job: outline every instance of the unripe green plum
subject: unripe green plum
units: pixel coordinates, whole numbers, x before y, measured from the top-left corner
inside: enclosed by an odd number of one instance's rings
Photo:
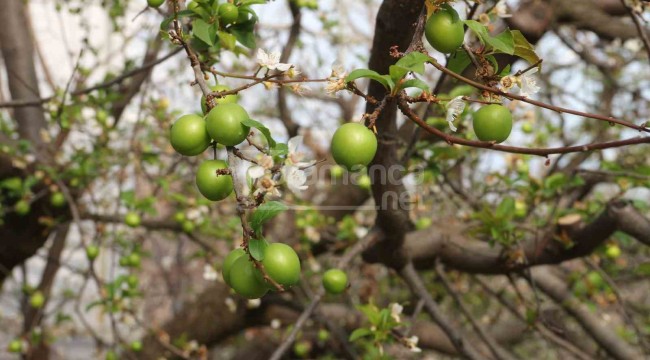
[[[233,183],[232,176],[228,174],[217,174],[218,170],[228,169],[228,165],[225,161],[219,160],[206,160],[200,164],[196,174],[196,184],[199,191],[203,196],[212,201],[216,201],[223,200],[231,194],[234,188]]]
[[[62,207],[64,206],[66,201],[64,195],[60,192],[56,192],[52,193],[50,197],[50,202],[52,206],[57,207]]]
[[[339,269],[331,269],[326,271],[323,275],[322,282],[325,289],[328,293],[333,294],[339,294],[343,292],[347,288],[348,282],[347,274],[343,271]]]
[[[230,285],[236,293],[246,298],[251,299],[259,298],[265,295],[269,288],[263,281],[260,281],[259,270],[257,270],[247,256],[240,256],[234,263],[231,268],[229,275]]]
[[[219,6],[218,13],[220,19],[222,24],[227,25],[234,23],[238,20],[239,12],[237,6],[231,3],[226,2]]]
[[[30,212],[30,205],[28,201],[24,200],[19,200],[19,201],[15,203],[14,208],[15,212],[20,216],[24,216]]]
[[[497,143],[501,143],[507,139],[512,129],[512,116],[510,111],[504,106],[496,104],[491,104],[482,107],[474,113],[473,120],[473,126],[476,136],[483,141],[493,141]]]
[[[427,21],[425,25],[425,37],[431,46],[442,53],[450,53],[459,48],[462,44],[464,40],[464,33],[463,22],[459,19],[456,11],[450,8],[443,8],[432,14]]]
[[[141,219],[138,213],[131,211],[126,214],[124,220],[126,225],[130,227],[138,227],[141,223]]]
[[[346,123],[338,128],[332,137],[331,146],[331,152],[336,163],[351,171],[356,171],[368,165],[374,158],[377,148],[377,140],[375,134],[364,125],[359,123]]]
[[[226,257],[223,264],[222,269],[222,275],[225,282],[227,284],[230,286],[230,279],[229,281],[230,272],[235,261],[241,257],[246,255],[246,253],[242,248],[237,248],[230,252]]]
[[[262,263],[268,276],[278,283],[284,286],[291,286],[297,284],[300,279],[301,271],[301,267],[299,258],[295,251],[289,246],[283,243],[273,243],[266,247]]]
[[[161,6],[165,1],[166,0],[147,0],[148,6],[156,8]]]
[[[213,108],[206,117],[207,130],[210,136],[217,142],[226,146],[234,146],[239,144],[246,139],[251,129],[241,122],[249,119],[249,116],[245,109],[239,105],[234,103],[223,103]]]
[[[238,99],[238,95],[233,95],[231,94],[224,97],[218,98],[214,97],[214,101],[216,105],[227,103],[237,103]],[[211,90],[215,92],[220,91],[227,91],[231,89],[227,86],[218,84],[211,87]],[[201,108],[204,114],[207,112],[207,108],[205,94],[201,98]]]
[[[99,254],[99,247],[98,247],[94,245],[90,245],[86,247],[86,255],[88,259],[92,261],[93,260],[97,258]]]
[[[211,143],[211,139],[208,133],[205,120],[199,116],[194,114],[189,114],[180,117],[172,126],[170,130],[170,141],[173,148],[179,153],[186,156],[194,156],[200,154],[206,150]]]

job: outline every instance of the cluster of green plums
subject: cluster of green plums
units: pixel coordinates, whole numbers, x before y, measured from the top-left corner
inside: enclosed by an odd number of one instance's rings
[[[243,123],[250,118],[245,109],[236,103],[238,97],[234,95],[230,95],[214,100],[218,104],[209,111],[205,117],[194,114],[183,115],[173,124],[170,130],[170,141],[173,148],[182,155],[189,156],[195,156],[201,154],[211,145],[221,144],[227,146],[235,146],[244,141],[250,132],[250,128]],[[218,171],[228,169],[228,164],[224,161],[215,159],[203,161],[199,166],[196,175],[196,185],[203,196],[212,201],[222,200],[229,196],[233,190],[232,176],[224,174],[218,174]],[[223,91],[228,89],[220,85],[213,87],[213,91]],[[207,111],[204,96],[201,101],[203,111]]]
[[[238,7],[234,4],[227,2],[220,4],[218,2],[214,2],[214,9],[217,13],[222,24],[226,25],[238,22],[238,21],[247,19],[247,14],[240,14]],[[194,1],[190,1],[187,6],[188,9],[193,11],[199,13],[203,10],[198,3]],[[166,0],[147,0],[148,6],[156,8],[160,7]]]
[[[452,53],[463,45],[464,37],[464,26],[457,12],[448,5],[439,9],[428,18],[425,27],[425,36],[430,45],[439,52],[444,53]],[[512,129],[512,117],[510,111],[506,108],[496,103],[481,107],[474,115],[473,122],[474,131],[478,139],[485,141],[492,141],[498,143],[505,141],[508,137]]]
[[[246,252],[243,249],[239,248],[230,252],[224,260],[222,271],[224,281],[238,294],[246,298],[251,299],[259,298],[263,296],[270,290],[274,289],[273,285],[265,280],[261,272],[255,265]],[[300,279],[301,271],[301,267],[299,258],[296,252],[288,245],[281,243],[272,243],[265,248],[264,252],[264,256],[261,262],[267,275],[274,281],[286,289],[298,283]]]

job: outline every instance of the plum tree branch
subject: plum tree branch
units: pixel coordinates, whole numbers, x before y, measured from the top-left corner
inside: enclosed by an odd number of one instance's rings
[[[582,152],[621,147],[638,144],[650,144],[650,136],[637,137],[621,140],[605,142],[600,142],[582,145],[570,146],[551,148],[529,148],[512,146],[497,144],[493,142],[472,140],[462,138],[447,134],[440,130],[428,124],[411,109],[404,98],[401,95],[398,99],[398,105],[403,114],[426,131],[444,140],[450,144],[456,144],[478,148],[481,148],[511,153],[535,155],[545,157],[549,155]],[[645,127],[645,131],[649,131]]]

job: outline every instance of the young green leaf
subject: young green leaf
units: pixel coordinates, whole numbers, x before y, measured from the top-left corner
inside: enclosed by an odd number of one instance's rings
[[[431,92],[429,85],[423,81],[419,79],[410,79],[406,81],[405,81],[401,84],[401,88],[404,89],[413,87],[418,88],[422,90],[427,93]]]
[[[388,76],[382,75],[372,70],[366,69],[358,69],[353,71],[345,78],[345,82],[348,83],[360,78],[368,78],[376,81],[383,85],[387,89],[391,89],[394,87],[394,83]]]
[[[519,30],[511,30],[515,47],[514,51],[514,55],[519,57],[525,60],[531,64],[537,63],[540,59],[536,53],[534,48]]]
[[[265,137],[269,145],[269,147],[273,148],[277,145],[271,134],[269,129],[261,123],[253,119],[247,119],[241,122],[245,125],[247,126],[255,128],[261,132]]]
[[[349,341],[354,341],[360,338],[368,336],[372,334],[371,330],[367,328],[359,328],[354,330],[351,334],[349,338]]]
[[[268,247],[268,242],[262,237],[259,239],[255,239],[257,238],[250,239],[248,244],[249,246],[249,250],[250,254],[255,260],[260,261],[264,260],[264,255],[266,247]]]
[[[463,49],[459,49],[454,52],[449,58],[447,65],[446,65],[448,69],[458,74],[462,74],[463,71],[471,64],[471,60],[467,52]]]
[[[206,44],[210,46],[214,46],[214,36],[212,35],[213,31],[211,29],[211,25],[201,19],[195,19],[193,22],[193,33],[195,37],[202,41]]]
[[[277,201],[270,201],[261,205],[256,209],[251,218],[251,226],[256,234],[260,234],[263,224],[280,213],[288,209],[286,205],[281,203]]]

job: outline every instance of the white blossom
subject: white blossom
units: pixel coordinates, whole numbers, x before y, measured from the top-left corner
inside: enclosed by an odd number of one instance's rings
[[[210,265],[205,263],[204,267],[203,276],[204,280],[209,281],[213,281],[217,280],[218,275],[214,268]]]
[[[342,65],[338,64],[334,64],[329,78],[326,86],[325,90],[329,95],[334,96],[337,92],[346,88],[345,78],[347,77],[347,73],[343,69]]]
[[[403,310],[403,306],[397,303],[392,303],[390,308],[391,312],[391,316],[395,321],[399,323],[401,322],[401,318],[400,315],[401,315]]]
[[[288,165],[294,165],[301,168],[309,167],[316,162],[313,160],[307,161],[303,161],[307,154],[299,150],[299,149],[303,143],[303,136],[299,135],[295,136],[288,141],[288,150],[287,161]]]
[[[231,297],[227,297],[224,302],[226,306],[230,312],[235,313],[237,310],[237,303]]]
[[[270,325],[272,329],[276,329],[280,328],[281,324],[281,321],[278,319],[273,319],[270,323]]]
[[[453,99],[447,104],[446,121],[448,122],[449,126],[452,131],[456,132],[457,130],[456,126],[452,123],[461,115],[465,108],[465,103],[462,98],[462,96],[458,96]]]
[[[417,345],[420,339],[416,336],[412,336],[408,338],[404,338],[406,346],[410,349],[410,351],[417,353],[422,352],[422,351]]]
[[[505,18],[512,17],[512,14],[507,13],[507,5],[505,0],[499,0],[495,6],[493,10],[498,17]]]
[[[296,166],[291,165],[287,165],[282,168],[282,176],[291,192],[297,195],[299,195],[302,191],[307,189],[309,187],[306,185],[307,177],[305,171]]]
[[[537,67],[534,68],[518,77],[518,84],[520,88],[520,95],[523,96],[528,97],[537,93],[540,89],[532,75],[538,71]]]
[[[277,70],[282,72],[286,72],[294,65],[290,64],[284,63],[279,63],[281,54],[277,51],[273,51],[268,53],[260,48],[257,52],[257,59],[260,66],[268,68],[270,70]]]
[[[261,299],[257,298],[259,299],[249,299],[247,302],[247,308],[249,309],[253,309],[258,308],[261,304]]]

